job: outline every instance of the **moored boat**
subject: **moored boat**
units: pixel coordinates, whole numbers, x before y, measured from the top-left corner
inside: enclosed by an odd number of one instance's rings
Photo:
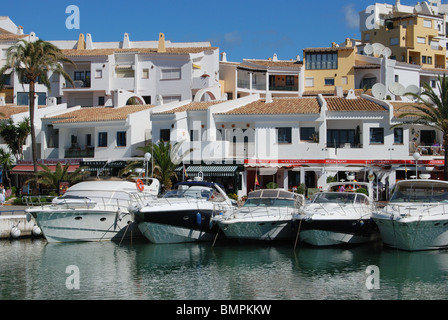
[[[439,180],[421,179],[415,179],[413,180],[402,180],[397,182],[389,203],[382,209],[373,213],[373,219],[376,223],[380,231],[383,243],[387,246],[408,251],[416,251],[448,248],[448,182]]]
[[[375,224],[371,218],[374,207],[373,198],[373,190],[371,184],[360,182],[339,182],[337,183],[330,183],[326,191],[315,194],[311,202],[305,205],[305,207],[293,218],[302,242],[317,246],[326,246],[346,244],[356,244],[369,242],[378,239],[379,235]]]
[[[156,201],[141,202],[129,209],[133,215],[142,234],[152,243],[161,244],[190,242],[203,241],[209,241],[213,240],[218,230],[218,226],[212,222],[212,217],[217,214],[221,214],[234,209],[236,205],[235,201],[230,199],[219,185],[213,182],[197,181],[186,181],[175,184],[175,190],[168,192],[161,198]]]
[[[95,180],[80,182],[68,188],[63,196],[54,198],[51,202],[41,201],[45,198],[37,197],[29,197],[30,202],[29,207],[26,211],[28,217],[33,216],[47,241],[54,242],[95,241],[119,240],[142,237],[128,210],[129,205],[134,201],[134,194],[137,189],[136,182],[121,180]],[[159,191],[159,183],[158,179],[152,179],[149,185],[144,186],[143,190],[139,193],[139,197],[152,198],[156,197]]]
[[[292,216],[297,213],[300,207],[304,204],[305,200],[303,195],[279,189],[264,189],[250,192],[246,201],[241,208],[229,214],[216,216],[214,220],[223,231],[227,238],[242,240],[289,240],[294,238],[295,234],[292,224]]]

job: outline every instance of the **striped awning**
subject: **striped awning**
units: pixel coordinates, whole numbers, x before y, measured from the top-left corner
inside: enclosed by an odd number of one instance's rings
[[[225,176],[234,176],[237,171],[238,167],[237,165],[211,165],[207,166],[203,165],[189,165],[186,169],[187,176],[192,177],[198,176],[201,171],[204,176],[220,177]],[[182,175],[183,166],[178,166],[175,171],[178,175]]]
[[[34,173],[34,166],[32,165],[15,165],[10,172],[12,174],[26,175],[30,175]],[[67,172],[71,173],[75,171],[75,170],[79,168],[79,164],[72,164],[74,165],[69,165]],[[47,165],[49,169],[54,173],[56,169],[56,165]],[[38,171],[43,171],[42,166],[41,168],[38,164]]]

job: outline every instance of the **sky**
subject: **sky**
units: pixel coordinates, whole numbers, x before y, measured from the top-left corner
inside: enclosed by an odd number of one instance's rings
[[[298,54],[303,59],[303,49],[313,47],[329,47],[332,42],[341,43],[347,38],[360,38],[359,25],[359,13],[376,1],[370,0],[217,0],[108,0],[43,0],[37,1],[24,0],[20,1],[2,1],[0,16],[9,16],[15,24],[23,26],[25,33],[35,32],[41,40],[77,40],[80,33],[90,33],[94,42],[98,41],[122,41],[124,33],[128,33],[131,41],[157,40],[160,32],[164,33],[166,39],[175,42],[186,42],[209,41],[213,47],[220,47],[220,52],[226,51],[228,61],[240,62],[244,59],[267,59],[276,53],[279,60],[295,59]],[[73,22],[72,18],[73,11],[65,12],[70,4],[79,7],[79,29],[68,29],[65,21]],[[417,1],[401,0],[402,5],[415,5]],[[396,0],[382,0],[376,2],[394,4]]]

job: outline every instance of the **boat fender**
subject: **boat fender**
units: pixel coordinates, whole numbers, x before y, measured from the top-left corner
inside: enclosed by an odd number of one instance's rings
[[[199,211],[196,215],[196,221],[199,226],[201,225],[202,221],[202,217],[200,212]]]
[[[32,229],[32,232],[33,236],[37,236],[36,237],[41,235],[42,233],[41,229],[35,224]]]
[[[21,232],[20,230],[17,226],[13,226],[10,232],[11,237],[15,239],[20,237]]]

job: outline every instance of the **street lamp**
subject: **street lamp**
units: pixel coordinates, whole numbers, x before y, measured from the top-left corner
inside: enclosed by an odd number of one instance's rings
[[[414,160],[415,158],[416,166],[416,179],[418,179],[418,161],[421,156],[419,152],[415,152],[413,155]]]
[[[145,174],[147,180],[148,177],[148,167],[149,161],[150,161],[152,156],[151,153],[148,152],[144,154],[144,156],[146,164],[146,169]],[[148,183],[148,180],[147,181]]]

